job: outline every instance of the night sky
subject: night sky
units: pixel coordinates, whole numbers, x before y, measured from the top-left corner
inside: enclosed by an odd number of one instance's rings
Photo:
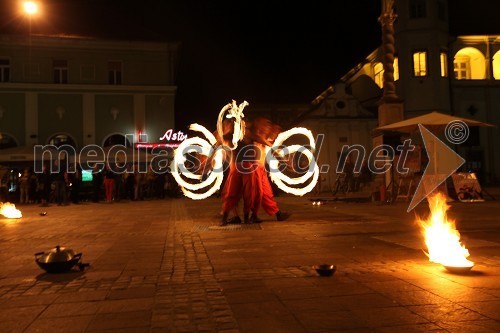
[[[176,127],[183,130],[191,122],[198,122],[211,128],[215,126],[216,116],[221,107],[234,98],[238,101],[247,100],[252,105],[270,103],[308,103],[380,44],[380,27],[377,21],[380,11],[380,1],[372,0],[326,1],[302,1],[297,4],[287,1],[156,0],[130,1],[100,0],[44,0],[42,4],[44,13],[32,24],[33,33],[52,34],[69,34],[117,39],[175,41],[182,42],[177,80]],[[472,9],[468,0],[450,0],[450,30],[468,34],[490,32],[496,21],[497,10],[491,10],[491,1],[476,0]],[[0,33],[26,33],[26,21],[19,13],[17,0],[1,0]]]

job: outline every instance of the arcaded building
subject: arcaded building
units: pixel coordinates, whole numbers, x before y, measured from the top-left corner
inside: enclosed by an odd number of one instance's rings
[[[157,142],[168,129],[174,129],[174,105],[176,93],[176,71],[179,45],[175,43],[107,40],[70,36],[33,36],[3,35],[0,39],[0,143],[2,162],[30,157],[22,154],[37,144],[70,144],[78,152],[86,145],[93,144],[105,146],[115,143],[131,146],[138,141],[141,133],[142,141]],[[17,150],[12,147],[18,147],[18,154],[5,153]]]

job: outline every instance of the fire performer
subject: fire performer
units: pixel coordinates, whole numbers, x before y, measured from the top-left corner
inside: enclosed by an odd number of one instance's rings
[[[260,204],[260,205],[268,215],[276,215],[277,221],[284,221],[291,215],[288,213],[280,210],[276,201],[275,202],[273,191],[265,168],[266,156],[266,146],[272,147],[274,141],[281,131],[281,126],[274,124],[268,119],[259,117],[253,120],[253,131],[255,132],[255,136],[261,140],[254,142],[259,151],[259,157],[256,170],[255,171],[255,177],[257,177],[257,185],[261,188],[254,193],[261,196],[255,200],[255,203]],[[257,215],[260,206],[256,206],[250,219],[250,223],[258,223],[263,221]]]
[[[227,224],[227,218],[230,211],[236,208],[239,201],[243,197],[244,205],[244,223],[254,223],[263,222],[258,217],[258,212],[261,205],[269,215],[276,215],[278,221],[283,221],[289,217],[289,213],[281,212],[275,200],[270,183],[265,170],[265,146],[271,147],[273,141],[280,131],[278,126],[273,124],[268,119],[262,118],[257,118],[251,123],[247,121],[243,139],[239,142],[237,147],[233,152],[233,158],[229,175],[226,184],[223,206],[222,226]]]

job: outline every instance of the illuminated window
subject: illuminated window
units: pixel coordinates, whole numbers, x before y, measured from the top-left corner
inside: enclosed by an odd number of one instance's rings
[[[118,61],[112,61],[108,62],[108,70],[109,84],[118,85],[122,84],[122,63]]]
[[[426,17],[426,1],[424,0],[411,0],[410,3],[410,17],[411,19],[422,18]]]
[[[68,69],[67,60],[54,60],[53,62],[54,78],[54,83],[60,83],[58,84],[64,83],[68,83]]]
[[[447,57],[447,54],[444,52],[441,52],[440,55],[440,66],[441,72],[440,70],[441,76],[442,77],[448,77]]]
[[[492,65],[493,67],[493,75],[496,80],[500,80],[500,51],[497,51],[493,57]]]
[[[414,76],[418,77],[422,77],[427,75],[427,71],[426,52],[424,51],[413,52],[413,60]]]
[[[460,57],[456,56],[454,62],[454,72],[455,78],[459,80],[470,79],[470,63],[469,58],[464,56]]]
[[[395,56],[393,65],[394,69],[394,74],[393,72],[394,81],[400,80],[399,79],[399,64],[398,57],[396,57]]]
[[[460,80],[467,79],[471,79],[476,80],[485,78],[485,58],[483,54],[478,50],[471,47],[467,47],[462,49],[457,52],[454,58],[454,75],[456,79]]]
[[[384,71],[382,63],[379,62],[375,64],[373,68],[374,72],[374,80],[377,85],[381,88],[383,87],[383,75]]]
[[[10,60],[8,59],[0,59],[0,82],[9,82],[10,80]]]

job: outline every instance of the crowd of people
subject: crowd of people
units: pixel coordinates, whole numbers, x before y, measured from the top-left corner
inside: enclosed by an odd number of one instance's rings
[[[84,182],[82,178],[82,168],[78,165],[68,165],[55,161],[51,164],[43,164],[41,172],[34,172],[33,168],[27,168],[12,176],[18,179],[3,179],[0,194],[0,202],[10,201],[22,204],[39,204],[46,207],[50,204],[65,205],[72,203],[77,204],[81,201],[104,202],[109,203],[126,200],[163,199],[169,197],[177,198],[182,195],[178,186],[171,174],[166,172],[161,173],[155,172],[150,166],[145,173],[132,163],[126,166],[126,172],[115,172],[112,165],[108,164],[103,167],[96,164],[93,170],[89,170],[92,176],[90,180]],[[15,187],[9,187],[8,183],[14,183]]]

